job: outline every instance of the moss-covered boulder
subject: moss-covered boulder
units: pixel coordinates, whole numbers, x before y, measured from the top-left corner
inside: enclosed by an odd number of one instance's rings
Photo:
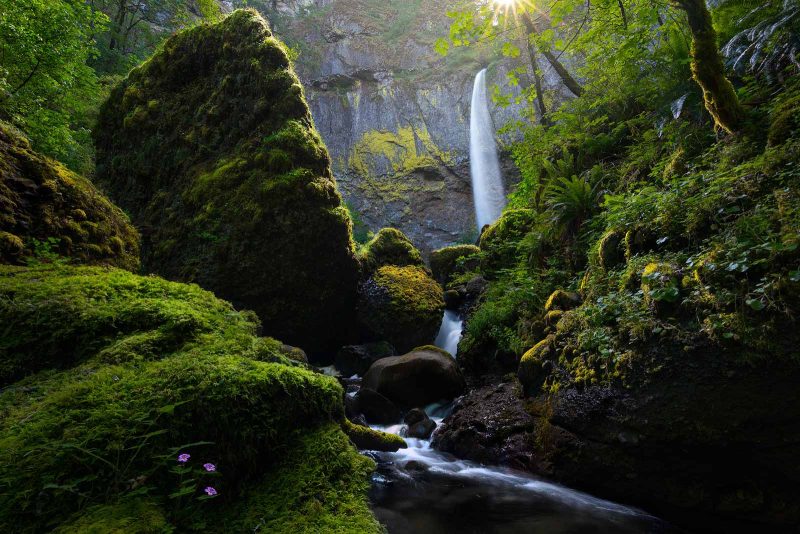
[[[610,270],[615,268],[625,261],[625,232],[620,230],[610,230],[601,239],[598,245],[598,250],[597,255],[599,265],[605,270]]]
[[[356,447],[362,450],[370,450],[386,452],[395,452],[402,448],[407,448],[407,444],[402,437],[373,429],[365,426],[354,424],[347,419],[344,424],[344,428],[346,433]]]
[[[400,267],[392,266],[382,266],[360,286],[358,310],[358,319],[364,334],[369,338],[388,341],[401,353],[433,341],[440,326],[444,310],[443,290],[424,268],[413,266]]]
[[[307,350],[329,349],[347,340],[354,316],[358,268],[351,237],[351,223],[331,173],[329,154],[316,131],[300,83],[292,69],[285,46],[273,36],[266,22],[253,11],[239,10],[217,24],[199,26],[172,36],[155,56],[129,74],[103,105],[95,135],[97,150],[97,179],[144,230],[142,261],[145,269],[172,279],[193,281],[244,308],[255,310],[264,322],[265,332]]]
[[[425,267],[420,253],[409,239],[399,230],[392,228],[383,228],[364,246],[359,255],[364,273],[372,273],[380,267],[388,265]]]
[[[454,358],[444,350],[431,345],[416,348],[407,354],[381,359],[374,363],[363,378],[363,386],[377,392],[396,404],[408,408],[423,407],[433,402],[452,399],[463,393],[466,387],[464,378]]]
[[[436,280],[441,284],[446,287],[453,275],[458,274],[463,274],[477,269],[479,265],[479,258],[480,250],[477,246],[471,245],[457,245],[435,250],[431,253],[430,261],[431,269]]]
[[[70,171],[58,163],[33,151],[27,139],[12,128],[0,121],[0,263],[23,264],[28,260],[52,261],[59,257],[67,257],[75,263],[111,265],[131,270],[139,269],[139,237],[125,214],[113,204],[86,179]]]
[[[538,393],[545,381],[552,371],[553,367],[553,361],[556,357],[554,346],[555,337],[549,336],[535,345],[523,355],[520,361],[518,371],[518,377],[523,386],[525,392],[530,395]]]
[[[545,313],[548,313],[554,310],[569,311],[579,306],[583,300],[579,293],[564,290],[562,289],[558,289],[551,294],[545,303],[544,308]]]
[[[258,322],[253,313],[241,313],[196,286],[137,276],[123,270],[85,267],[42,266],[33,268],[0,266],[0,362],[6,374],[0,394],[0,524],[2,531],[28,533],[59,530],[65,532],[155,532],[207,530],[209,524],[224,531],[249,531],[266,522],[274,532],[346,532],[352,523],[365,532],[381,532],[367,505],[368,473],[375,464],[355,452],[344,433],[343,392],[339,383],[283,356],[280,342],[256,336]],[[210,501],[197,500],[212,486],[219,495]],[[205,470],[203,463],[214,463],[214,471]],[[190,456],[184,464],[177,457],[184,453]],[[32,373],[23,379],[10,383],[15,377]],[[182,491],[183,499],[169,497]]]

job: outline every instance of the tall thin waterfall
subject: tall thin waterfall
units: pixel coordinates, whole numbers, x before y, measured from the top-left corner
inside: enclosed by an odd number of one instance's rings
[[[500,216],[506,200],[499,164],[492,120],[489,110],[486,82],[486,69],[482,69],[476,76],[472,96],[470,130],[470,151],[472,184],[477,223],[479,232],[487,224],[495,222]]]

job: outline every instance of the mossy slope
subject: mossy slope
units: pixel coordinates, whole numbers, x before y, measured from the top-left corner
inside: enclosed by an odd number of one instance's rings
[[[135,271],[139,265],[139,236],[124,213],[115,206],[86,179],[68,170],[60,164],[33,151],[27,139],[6,124],[0,122],[0,263],[23,264],[34,255],[43,253],[68,257],[78,263],[111,265]]]
[[[3,388],[0,398],[0,524],[5,531],[40,532],[62,526],[63,532],[129,532],[135,524],[140,532],[201,531],[224,524],[254,528],[263,518],[275,532],[380,532],[367,506],[365,489],[372,462],[358,455],[340,428],[344,421],[341,388],[335,380],[315,373],[281,355],[280,342],[255,336],[259,324],[253,314],[241,313],[196,286],[175,283],[113,269],[60,267],[0,267],[0,361],[16,375],[48,368]],[[185,477],[175,470],[177,452],[191,453],[190,466],[212,461],[217,467],[216,476],[199,470]],[[198,500],[205,485],[214,485],[220,496],[208,501]],[[35,360],[38,344],[47,348],[45,361]],[[255,495],[262,495],[250,507],[241,504]],[[291,510],[302,514],[290,521]]]
[[[144,229],[143,267],[172,279],[194,281],[241,306],[258,312],[268,333],[294,345],[313,350],[329,348],[346,338],[354,311],[358,269],[351,237],[351,224],[331,174],[329,155],[314,127],[300,84],[292,69],[284,45],[273,36],[265,21],[253,11],[238,10],[217,24],[199,26],[170,38],[161,50],[117,87],[103,107],[96,132],[98,179]]]

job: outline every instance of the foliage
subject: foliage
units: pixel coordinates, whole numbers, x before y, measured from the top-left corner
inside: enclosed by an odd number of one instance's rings
[[[88,3],[78,0],[33,0],[22,2],[15,0],[1,0],[0,5],[3,21],[0,31],[0,119],[11,122],[25,131],[31,138],[35,148],[62,161],[75,170],[84,172],[91,168],[92,151],[90,147],[91,103],[97,103],[100,90],[96,73],[86,64],[95,53],[94,36],[105,27],[106,17],[93,11]]]
[[[770,79],[777,77],[789,66],[795,69],[800,67],[798,56],[800,52],[800,4],[795,0],[768,0],[755,7],[751,3],[734,0],[721,1],[719,18],[723,19],[723,27],[734,28],[738,32],[728,40],[722,50],[728,61],[731,68],[741,73],[751,72],[764,75]]]

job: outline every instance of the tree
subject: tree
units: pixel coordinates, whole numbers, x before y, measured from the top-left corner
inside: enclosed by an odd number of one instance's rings
[[[62,160],[79,170],[91,159],[87,151],[88,127],[73,112],[80,108],[98,92],[96,75],[85,63],[95,52],[93,34],[105,28],[106,18],[101,14],[95,12],[82,0],[0,0],[0,12],[2,19],[0,26],[0,119],[10,122],[27,132],[37,149]]]
[[[717,36],[710,13],[704,0],[673,0],[674,5],[686,12],[688,23],[692,36],[691,56],[692,60],[691,66],[693,77],[702,90],[706,108],[713,118],[717,126],[730,133],[740,130],[745,118],[745,112],[739,101],[733,86],[726,76],[722,56],[717,41]]]

